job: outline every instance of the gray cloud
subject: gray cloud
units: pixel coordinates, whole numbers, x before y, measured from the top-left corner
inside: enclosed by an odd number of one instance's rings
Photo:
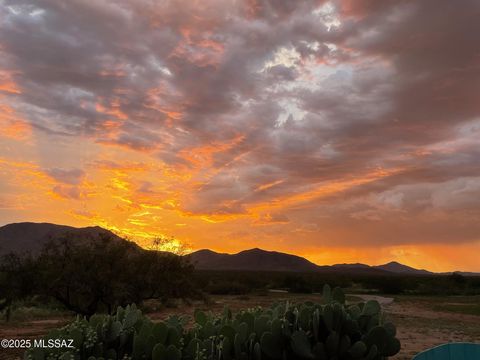
[[[83,180],[85,176],[85,172],[81,169],[70,169],[70,170],[58,168],[52,168],[50,169],[46,169],[45,172],[46,174],[58,182],[65,184],[72,185],[79,185]]]
[[[52,189],[53,193],[62,198],[67,199],[71,199],[78,200],[85,196],[85,195],[82,191],[78,186],[71,186],[57,185]]]

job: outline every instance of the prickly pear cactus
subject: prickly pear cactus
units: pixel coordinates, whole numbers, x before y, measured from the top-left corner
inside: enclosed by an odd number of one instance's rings
[[[299,360],[303,359],[322,360],[383,360],[400,352],[400,343],[396,336],[396,328],[392,323],[386,322],[379,303],[375,301],[351,305],[345,304],[345,295],[340,288],[331,289],[327,284],[324,289],[321,303],[307,302],[303,304],[277,304],[266,310],[258,307],[243,310],[234,314],[227,308],[219,315],[198,310],[194,312],[194,324],[188,327],[182,317],[172,317],[164,322],[154,323],[142,314],[134,305],[118,309],[115,315],[94,315],[88,320],[81,318],[62,328],[51,332],[45,339],[73,339],[74,349],[30,349],[25,354],[25,359],[117,360]]]

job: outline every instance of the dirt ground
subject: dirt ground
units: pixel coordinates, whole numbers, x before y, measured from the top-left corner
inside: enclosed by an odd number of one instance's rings
[[[389,317],[397,326],[397,336],[401,342],[402,348],[401,352],[391,359],[398,360],[410,360],[416,354],[421,351],[443,343],[464,341],[469,342],[480,342],[480,316],[451,312],[434,310],[438,304],[462,304],[466,301],[470,304],[479,300],[478,298],[458,299],[452,298],[402,297],[391,298],[381,297],[378,298]],[[240,309],[256,306],[262,306],[267,307],[276,301],[302,302],[308,300],[316,301],[320,300],[320,295],[303,295],[284,293],[269,293],[271,294],[236,296],[212,296],[211,303],[207,304],[199,302],[187,305],[183,304],[170,308],[155,309],[156,304],[145,304],[148,315],[154,320],[160,320],[174,314],[181,315],[192,315],[195,308],[220,312],[226,305],[234,312]],[[46,319],[40,319],[21,321],[10,323],[0,322],[0,338],[14,339],[12,338],[32,339],[46,334],[50,329],[59,327],[72,319],[67,316],[57,316]],[[24,351],[18,350],[6,350],[0,349],[0,360],[20,359]],[[367,300],[367,296],[355,295],[355,297],[362,297]]]
[[[480,342],[480,316],[434,310],[431,302],[421,298],[400,298],[390,304],[384,306],[385,311],[389,314],[390,318],[397,326],[398,331],[397,336],[401,342],[402,346],[402,351],[393,359],[404,360],[410,360],[417,353],[438,345],[449,342]],[[437,298],[434,302],[440,302],[447,303],[455,300],[447,298],[441,300]]]

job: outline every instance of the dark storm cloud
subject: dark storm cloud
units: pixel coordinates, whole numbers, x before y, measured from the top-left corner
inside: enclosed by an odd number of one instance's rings
[[[388,7],[380,6],[380,2],[360,1],[356,5],[358,11],[366,15],[358,22],[356,33],[347,40],[346,44],[354,47],[366,55],[375,55],[391,60],[395,67],[397,76],[391,79],[395,86],[393,115],[400,123],[403,129],[399,129],[399,136],[409,136],[408,140],[419,141],[423,139],[430,141],[436,137],[442,137],[452,124],[477,117],[479,109],[476,95],[480,89],[480,82],[477,75],[479,70],[478,59],[480,55],[480,45],[476,38],[480,28],[480,24],[476,20],[480,14],[480,4],[476,1],[464,1],[461,6],[453,2],[443,1],[399,2]],[[366,6],[362,10],[362,3]]]
[[[378,222],[388,212],[404,211],[406,217],[432,210],[449,210],[454,217],[480,212],[480,201],[474,200],[480,184],[478,140],[480,78],[479,1],[465,1],[460,4],[448,0],[408,1],[288,1],[253,0],[240,2],[208,1],[197,7],[193,2],[61,1],[3,1],[0,28],[1,68],[11,74],[22,93],[11,95],[11,102],[37,130],[80,138],[88,137],[101,144],[113,144],[148,153],[170,166],[202,173],[204,166],[219,170],[199,180],[181,204],[184,211],[194,214],[244,214],[257,204],[296,195],[327,182],[365,177],[380,170],[397,170],[390,175],[320,199],[310,198],[311,206],[319,206],[325,218],[305,222],[325,221],[329,217]],[[278,213],[260,218],[266,223],[293,223],[291,215]],[[425,225],[420,232],[424,239],[433,239],[436,233]],[[335,212],[322,206],[335,198]],[[392,199],[397,206],[385,206],[380,199]]]

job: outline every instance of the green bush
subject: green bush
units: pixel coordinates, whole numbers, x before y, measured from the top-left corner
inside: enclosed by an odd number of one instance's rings
[[[186,318],[172,317],[165,322],[154,323],[142,314],[134,305],[118,309],[116,315],[94,315],[88,321],[80,318],[63,328],[50,333],[46,339],[73,339],[75,349],[31,349],[26,352],[25,359],[79,359],[83,360],[106,359],[197,360],[298,360],[302,359],[325,360],[329,359],[348,360],[352,359],[379,360],[395,355],[401,348],[397,338],[395,326],[385,320],[378,302],[371,301],[358,305],[345,305],[345,296],[339,288],[332,290],[325,285],[322,304],[309,302],[296,306],[288,304],[277,304],[268,309],[256,308],[243,310],[234,315],[226,308],[221,316],[197,310],[194,314],[195,326],[186,329]]]

